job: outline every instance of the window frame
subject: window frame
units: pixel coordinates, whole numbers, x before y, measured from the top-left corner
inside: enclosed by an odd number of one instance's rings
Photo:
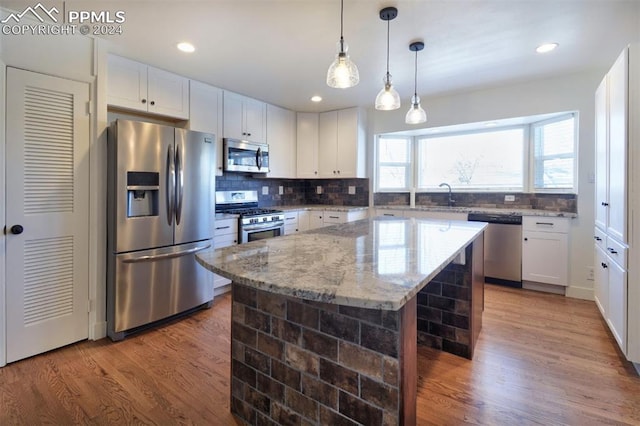
[[[375,181],[374,187],[377,192],[386,192],[390,193],[405,192],[409,192],[413,186],[415,172],[414,171],[415,166],[414,139],[413,137],[405,135],[378,135],[375,140],[375,165],[374,169]],[[380,159],[380,139],[405,139],[408,144],[408,163],[386,162],[383,164],[386,166],[407,166],[407,169],[405,173],[405,178],[407,185],[405,188],[395,187],[397,188],[380,188],[380,168],[381,164]]]
[[[572,112],[563,114],[544,120],[533,122],[529,124],[530,131],[529,142],[529,173],[527,185],[531,193],[535,193],[578,194],[578,136],[578,116],[577,112]],[[561,121],[568,119],[573,117],[574,132],[572,152],[573,153],[572,188],[536,188],[535,183],[536,160],[535,151],[535,128]],[[553,156],[550,158],[563,158],[560,156]]]
[[[431,129],[424,129],[424,134],[413,131],[409,134],[395,133],[378,134],[375,138],[374,155],[374,165],[373,169],[374,181],[373,189],[375,193],[395,193],[426,192],[434,193],[447,191],[447,189],[422,187],[418,187],[419,169],[418,149],[419,139],[424,139],[465,134],[473,134],[518,128],[523,129],[523,180],[521,189],[490,188],[478,189],[452,188],[457,192],[499,193],[503,192],[520,193],[578,194],[578,175],[579,167],[578,163],[579,151],[579,112],[575,111],[556,113],[552,117],[534,121],[527,121],[520,124],[514,124],[503,126],[498,126],[485,129],[481,128],[448,132],[435,132]],[[572,117],[574,121],[573,150],[573,171],[572,188],[535,188],[535,172],[536,164],[534,139],[535,135],[534,128],[543,125],[565,120]],[[406,188],[380,188],[380,180],[379,142],[380,138],[405,138],[409,144],[410,156],[408,164]],[[386,166],[394,163],[385,163]]]

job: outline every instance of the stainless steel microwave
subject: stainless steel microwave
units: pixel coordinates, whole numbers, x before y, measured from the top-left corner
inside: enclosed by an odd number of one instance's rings
[[[269,173],[269,146],[266,144],[247,141],[228,138],[223,139],[223,154],[224,170],[229,171],[259,173]]]

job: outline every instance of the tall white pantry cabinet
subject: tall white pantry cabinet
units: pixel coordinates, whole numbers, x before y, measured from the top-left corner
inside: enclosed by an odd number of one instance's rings
[[[640,222],[640,129],[640,45],[634,44],[624,49],[598,87],[595,94],[596,186],[595,227],[594,231],[595,249],[595,279],[594,294],[596,303],[615,339],[628,360],[636,363],[636,369],[640,360]]]

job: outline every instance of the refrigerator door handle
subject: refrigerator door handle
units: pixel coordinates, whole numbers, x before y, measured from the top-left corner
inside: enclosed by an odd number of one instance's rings
[[[167,170],[166,175],[166,197],[167,219],[168,225],[171,226],[173,225],[175,193],[175,166],[174,161],[173,146],[169,144],[167,152],[167,162],[166,166]]]
[[[182,162],[181,157],[181,146],[178,144],[176,147],[175,159],[176,169],[176,196],[175,194],[176,202],[175,212],[176,220],[176,225],[179,225],[181,220],[182,207],[184,188],[184,174]]]
[[[125,259],[121,262],[126,263],[135,263],[151,261],[156,261],[160,260],[180,257],[190,255],[209,248],[212,246],[209,244],[205,246],[196,247],[186,250],[178,252],[172,253],[168,253],[156,255],[147,255],[134,258]]]

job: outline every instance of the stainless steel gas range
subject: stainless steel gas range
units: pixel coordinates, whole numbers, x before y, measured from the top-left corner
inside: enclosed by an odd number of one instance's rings
[[[216,213],[239,214],[238,229],[238,239],[239,243],[245,243],[257,240],[275,237],[284,235],[284,213],[279,210],[260,208],[258,206],[258,195],[257,191],[216,191]]]

